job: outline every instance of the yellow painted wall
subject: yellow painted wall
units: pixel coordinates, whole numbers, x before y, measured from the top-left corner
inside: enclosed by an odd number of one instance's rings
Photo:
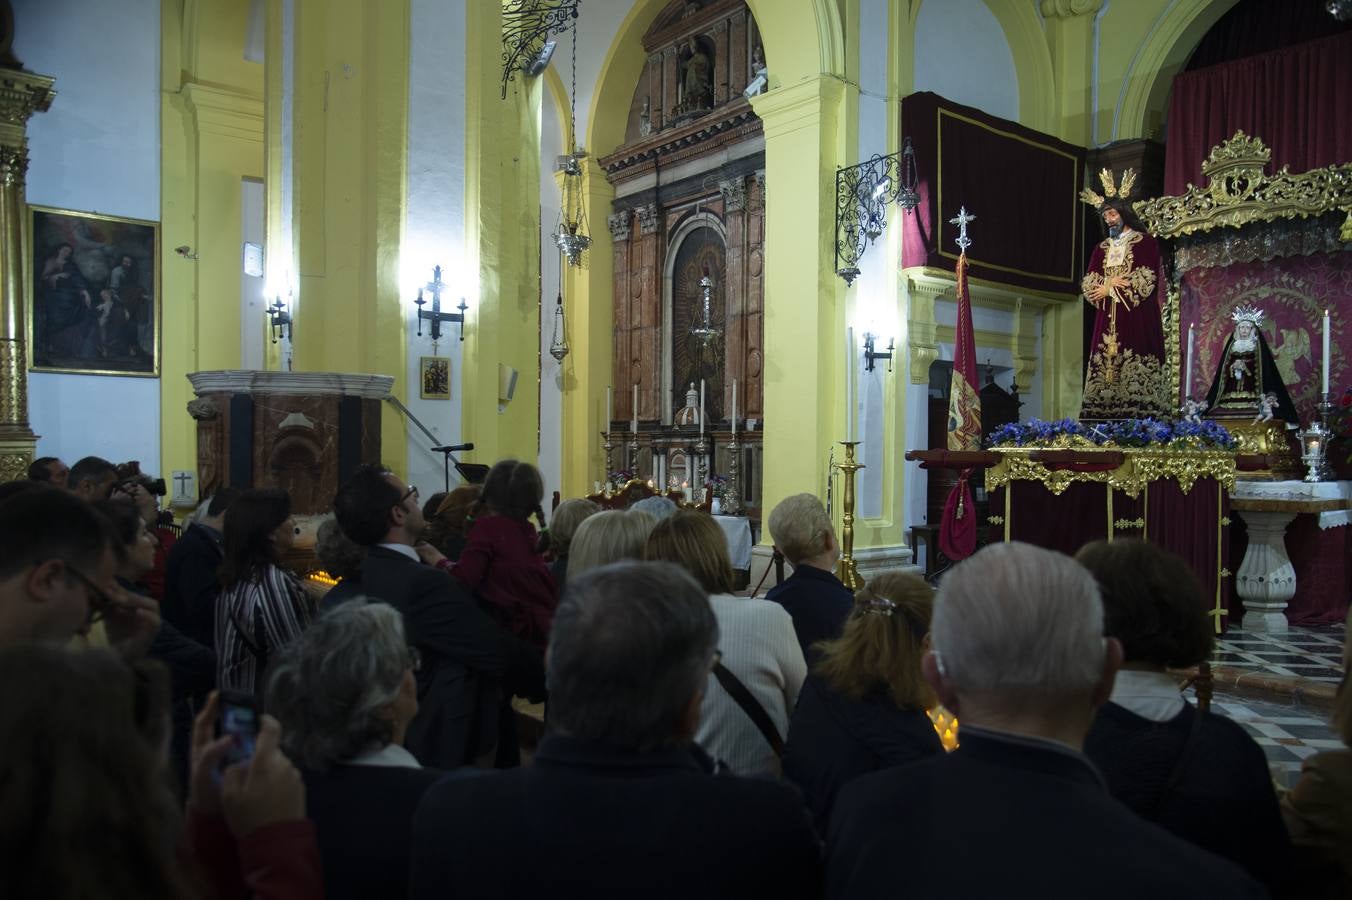
[[[501,9],[495,4],[468,3],[466,50],[466,267],[477,276],[477,296],[471,291],[463,360],[462,434],[477,446],[466,458],[489,464],[508,456],[535,462],[539,447],[539,386],[540,234],[539,162],[542,80],[517,77],[509,86],[506,100],[500,97]],[[518,370],[515,396],[499,410],[499,365]],[[599,260],[608,269],[608,259]]]
[[[199,370],[240,366],[241,228],[241,179],[263,177],[263,66],[242,60],[249,5],[225,0],[161,0],[161,190],[163,311],[161,399],[161,471],[196,470],[196,426],[185,410],[193,394],[185,376]],[[195,261],[179,257],[168,249],[187,244],[199,254]]]
[[[378,5],[364,0],[295,0],[294,195],[298,283],[294,338],[297,371],[340,371],[394,375],[394,396],[407,398],[405,313],[400,288],[400,251],[404,224],[407,141],[409,30],[408,0],[386,0]],[[387,407],[382,418],[382,458],[392,469],[405,470],[408,432],[402,419]]]

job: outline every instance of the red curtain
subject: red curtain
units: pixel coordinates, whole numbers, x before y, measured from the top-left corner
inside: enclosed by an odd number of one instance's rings
[[[1294,173],[1352,161],[1352,116],[1345,111],[1352,88],[1352,31],[1330,37],[1179,75],[1174,81],[1168,116],[1164,191],[1170,196],[1185,193],[1187,183],[1202,186],[1201,165],[1211,149],[1240,130],[1263,141],[1272,151],[1272,172],[1287,164]]]

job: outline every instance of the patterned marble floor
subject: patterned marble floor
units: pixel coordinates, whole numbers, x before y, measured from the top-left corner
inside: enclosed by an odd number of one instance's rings
[[[1334,734],[1327,718],[1306,708],[1294,708],[1280,704],[1224,695],[1218,688],[1213,700],[1212,711],[1230,718],[1240,724],[1265,751],[1275,783],[1287,789],[1294,785],[1299,776],[1301,760],[1325,749],[1340,749],[1343,745]]]
[[[1211,664],[1234,669],[1248,669],[1289,677],[1293,676],[1336,685],[1342,678],[1341,657],[1344,637],[1342,625],[1321,627],[1293,627],[1286,633],[1272,634],[1232,629],[1216,641]]]

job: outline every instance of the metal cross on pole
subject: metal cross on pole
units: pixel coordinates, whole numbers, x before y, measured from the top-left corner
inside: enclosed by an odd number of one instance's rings
[[[967,224],[975,220],[975,216],[967,213],[965,206],[962,206],[958,215],[949,220],[950,224],[958,225],[959,229],[959,236],[954,240],[964,254],[966,250],[970,245],[971,241],[967,233]]]
[[[432,296],[432,308],[430,312],[422,308],[427,302],[423,297],[423,288],[419,289],[415,303],[418,307],[418,336],[422,336],[422,320],[428,320],[432,323],[431,336],[434,343],[441,338],[441,322],[455,322],[460,324],[460,342],[464,341],[464,316],[468,307],[463,297],[457,307],[458,313],[449,313],[441,311],[441,294],[448,288],[441,275],[441,268],[438,264],[434,269],[434,279],[426,284],[426,289]]]

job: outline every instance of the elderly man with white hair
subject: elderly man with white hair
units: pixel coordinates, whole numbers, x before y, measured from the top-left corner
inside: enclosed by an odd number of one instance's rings
[[[833,813],[828,841],[828,897],[838,898],[913,896],[1079,898],[1138,900],[1265,897],[1264,889],[1231,863],[1192,846],[1135,815],[1111,796],[1102,777],[1080,750],[1097,708],[1107,700],[1123,654],[1118,641],[1104,637],[1104,612],[1098,588],[1089,571],[1067,556],[1022,543],[993,544],[954,568],[941,584],[931,624],[931,647],[921,666],[941,702],[960,717],[960,747],[950,754],[860,778],[842,790]]]

